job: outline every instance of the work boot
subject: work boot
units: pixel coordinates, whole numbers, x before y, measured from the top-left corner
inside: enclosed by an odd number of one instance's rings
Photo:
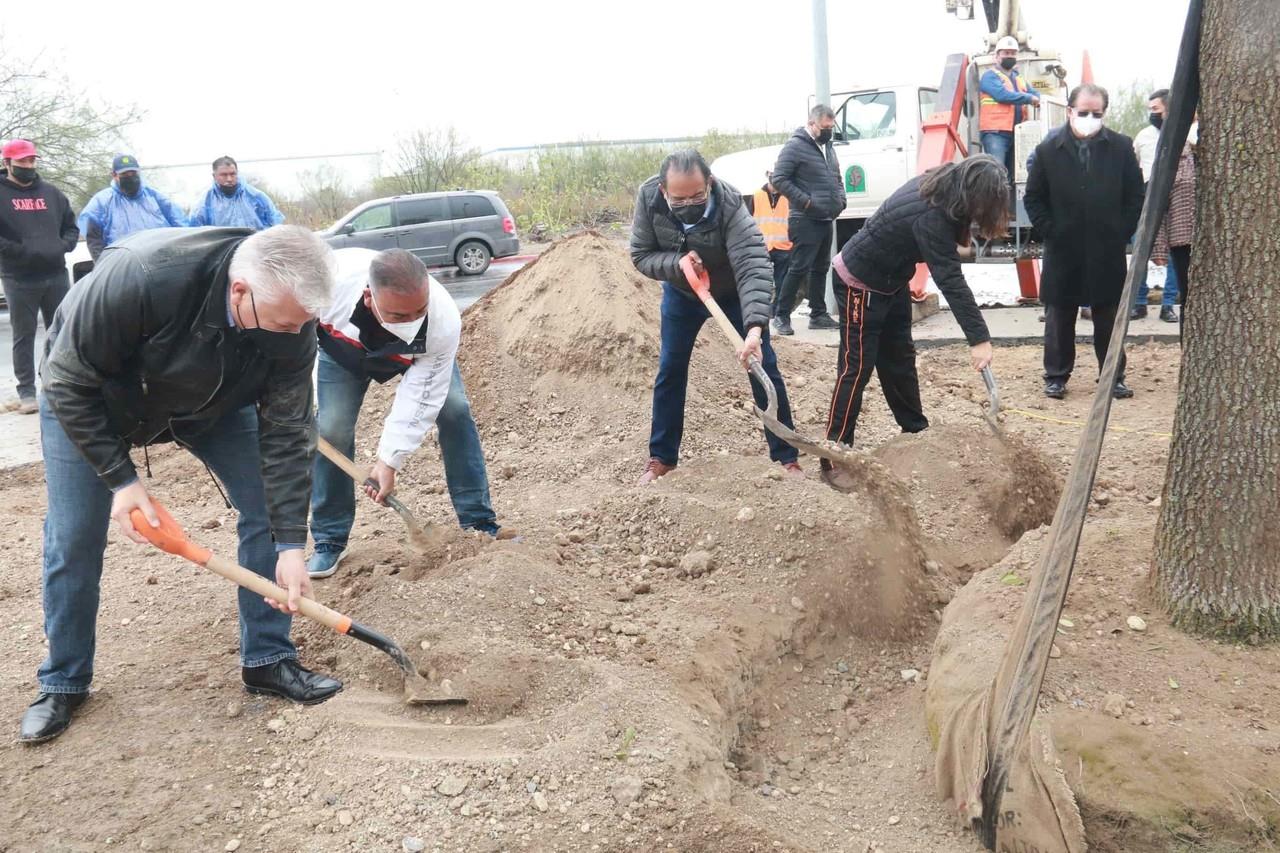
[[[811,316],[809,322],[809,329],[814,330],[830,330],[839,329],[839,324],[829,314],[823,313],[817,315]]]
[[[788,479],[805,479],[805,475],[803,470],[799,463],[795,461],[781,463],[784,470],[784,476]]]
[[[1122,381],[1117,381],[1113,388],[1113,399],[1128,399],[1134,397],[1134,392]]]
[[[18,740],[25,744],[33,745],[51,740],[61,734],[69,725],[73,712],[88,699],[88,693],[41,693],[22,715]]]
[[[1130,320],[1145,319],[1148,315],[1148,309],[1146,305],[1138,305],[1133,308],[1130,313]]]
[[[791,325],[789,317],[781,316],[773,318],[773,330],[775,335],[782,336],[790,336],[794,335],[794,331]]]
[[[1044,388],[1044,393],[1047,398],[1062,400],[1065,396],[1065,383],[1058,381],[1046,381]]]
[[[35,414],[38,410],[38,405],[35,398],[23,398],[19,403],[17,410],[19,414]]]
[[[664,464],[660,459],[654,457],[649,459],[644,471],[637,481],[638,485],[648,484],[672,471],[677,466]]]
[[[1092,320],[1092,312],[1090,307],[1084,307],[1080,309],[1080,319],[1085,320]]]
[[[339,680],[306,670],[295,658],[286,658],[269,665],[242,669],[242,680],[247,692],[256,695],[269,695],[284,698],[298,704],[309,705],[320,704],[343,689],[343,684]]]
[[[317,544],[314,552],[307,564],[308,577],[315,579],[328,578],[336,572],[341,562],[347,555],[346,547],[324,544]]]
[[[1178,316],[1172,306],[1162,306],[1159,316],[1159,319],[1164,322],[1171,323],[1179,322]]]

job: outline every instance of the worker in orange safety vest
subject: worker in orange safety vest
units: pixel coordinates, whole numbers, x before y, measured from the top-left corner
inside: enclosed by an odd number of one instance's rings
[[[997,66],[986,70],[980,81],[979,131],[982,150],[1004,164],[1012,183],[1015,177],[1014,162],[1014,127],[1024,119],[1024,105],[1039,104],[1039,95],[1031,90],[1015,69],[1019,47],[1017,39],[1007,35],[998,41],[996,52]]]
[[[789,201],[771,183],[771,170],[766,170],[766,183],[745,200],[765,240],[766,247],[773,265],[774,284],[773,317],[777,316],[778,301],[788,269],[792,243],[789,238],[788,227]]]

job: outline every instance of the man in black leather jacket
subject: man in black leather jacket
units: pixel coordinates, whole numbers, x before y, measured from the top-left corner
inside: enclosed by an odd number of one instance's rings
[[[239,514],[239,563],[289,590],[289,605],[276,605],[242,588],[239,593],[243,679],[248,690],[310,704],[322,701],[341,689],[341,683],[301,668],[288,633],[299,597],[310,593],[303,555],[314,446],[312,371],[316,349],[314,316],[329,300],[335,270],[331,252],[321,240],[297,226],[278,226],[252,235],[247,229],[169,229],[140,232],[105,250],[94,272],[74,286],[54,317],[41,370],[40,417],[48,496],[43,577],[48,656],[38,670],[40,694],[23,716],[19,739],[32,744],[58,736],[88,694],[92,677],[100,578],[109,520],[134,542],[146,542],[132,528],[129,513],[136,508],[155,526],[156,512],[130,458],[129,448],[175,441],[201,459],[221,481]]]

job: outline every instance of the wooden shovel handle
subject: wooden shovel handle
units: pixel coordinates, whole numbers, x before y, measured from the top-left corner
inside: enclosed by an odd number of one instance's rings
[[[287,604],[289,599],[288,592],[276,584],[226,558],[212,553],[204,565],[211,571],[261,596],[272,599],[282,604]],[[312,599],[303,597],[299,599],[299,613],[340,633],[348,633],[352,623],[350,618]]]
[[[357,483],[361,483],[367,478],[367,472],[362,472],[350,459],[335,448],[321,436],[317,438],[317,448],[327,459],[346,473]]]
[[[743,339],[711,294],[709,276],[705,273],[700,275],[694,271],[692,260],[686,255],[678,262],[691,288],[708,310],[723,332],[736,347],[741,347],[744,343]]]

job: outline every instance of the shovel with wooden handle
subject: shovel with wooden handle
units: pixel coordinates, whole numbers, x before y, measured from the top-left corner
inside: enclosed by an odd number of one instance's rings
[[[160,521],[160,527],[152,527],[140,509],[131,510],[130,517],[134,529],[156,547],[189,560],[257,594],[284,604],[289,600],[288,592],[265,578],[191,541],[181,527],[162,505],[153,499],[152,505]],[[465,698],[452,695],[451,684],[445,679],[438,688],[433,688],[422,677],[403,649],[389,637],[342,614],[312,599],[303,597],[299,601],[299,613],[338,632],[368,644],[388,655],[404,675],[404,695],[406,704],[447,705],[467,704]]]
[[[408,530],[410,546],[422,553],[430,553],[438,544],[440,530],[434,526],[426,528],[419,524],[412,512],[398,499],[390,494],[384,498],[385,503],[398,514]],[[346,473],[357,483],[378,488],[378,484],[344,455],[323,438],[319,437],[317,443],[318,450],[332,463]]]
[[[860,471],[867,465],[868,459],[839,450],[829,444],[821,444],[805,437],[780,422],[777,417],[777,393],[760,360],[753,356],[749,361],[748,369],[763,388],[767,398],[767,406],[763,411],[757,406],[752,406],[754,411],[769,431],[795,448],[815,457],[827,459],[850,472]],[[694,269],[692,259],[687,255],[680,260],[680,266],[692,290],[702,302],[725,335],[736,348],[741,348],[744,343],[743,339],[711,294],[709,277],[705,272],[700,275]],[[842,491],[852,491],[852,485],[835,482],[830,478],[824,478],[828,484]]]
[[[988,365],[981,369],[981,375],[988,394],[989,406],[985,414],[988,424],[997,437],[1003,437],[998,422],[998,416],[1000,408],[1000,401],[998,389],[995,378],[990,366]]]

